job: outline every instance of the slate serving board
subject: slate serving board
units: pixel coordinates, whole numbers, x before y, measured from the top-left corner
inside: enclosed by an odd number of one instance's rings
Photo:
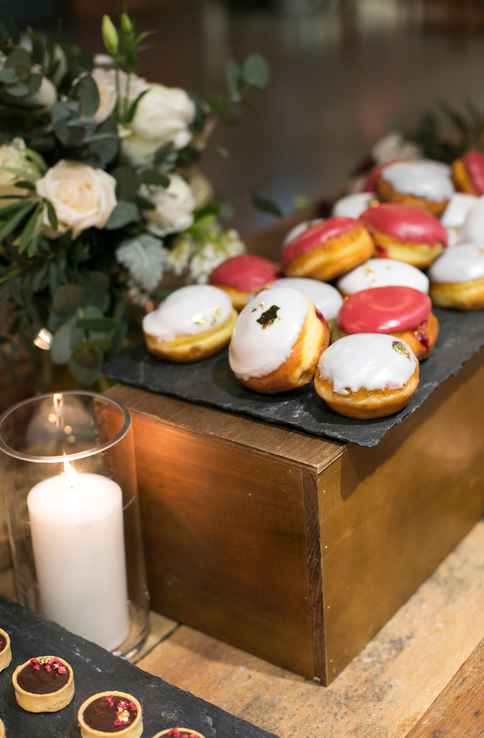
[[[208,359],[192,364],[176,365],[154,359],[143,346],[115,358],[105,366],[105,373],[113,379],[141,388],[263,420],[267,422],[283,425],[317,436],[324,436],[368,447],[376,446],[388,431],[416,410],[440,384],[453,375],[484,345],[484,311],[468,312],[435,309],[441,328],[438,344],[428,360],[421,365],[421,378],[419,388],[408,405],[398,414],[378,420],[364,421],[345,418],[332,412],[317,395],[312,387],[276,396],[259,395],[244,388],[235,378],[229,369],[226,351]]]
[[[107,651],[35,615],[23,608],[0,597],[0,626],[9,632],[12,642],[13,660],[9,668],[0,674],[0,716],[6,725],[7,738],[81,738],[77,723],[77,711],[81,703],[96,691],[119,690],[133,694],[142,703],[144,726],[143,738],[150,738],[163,729],[179,726],[195,729],[208,738],[274,738],[273,734],[261,730],[192,695],[140,670],[122,659],[113,656]],[[57,713],[35,715],[25,712],[16,705],[11,679],[15,667],[32,657],[41,655],[56,655],[65,659],[73,666],[76,689],[74,700],[68,707]]]

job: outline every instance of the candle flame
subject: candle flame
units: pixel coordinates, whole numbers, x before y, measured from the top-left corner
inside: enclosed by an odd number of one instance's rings
[[[77,476],[77,473],[75,469],[70,463],[67,459],[65,460],[64,461],[64,472],[67,478],[70,483],[74,482]]]

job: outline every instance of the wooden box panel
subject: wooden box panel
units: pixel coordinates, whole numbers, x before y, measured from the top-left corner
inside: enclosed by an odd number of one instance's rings
[[[384,624],[476,522],[484,511],[484,478],[482,418],[484,414],[484,353],[479,354],[454,378],[443,384],[416,413],[389,433],[378,447],[369,449],[317,439],[274,426],[127,387],[114,387],[109,394],[127,404],[133,413],[150,587],[155,609],[279,665],[328,684]]]

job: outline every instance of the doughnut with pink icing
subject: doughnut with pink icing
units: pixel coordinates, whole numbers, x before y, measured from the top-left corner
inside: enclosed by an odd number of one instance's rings
[[[454,181],[458,190],[470,194],[478,196],[484,195],[484,153],[474,150],[470,150],[461,158],[453,162],[452,170]]]
[[[362,214],[361,220],[368,228],[375,242],[377,254],[381,257],[390,258],[405,262],[417,267],[424,268],[430,265],[442,252],[447,245],[447,231],[439,220],[426,211],[412,205],[393,203],[387,203],[375,208],[370,208]]]
[[[388,333],[408,343],[419,359],[427,358],[436,343],[439,330],[438,320],[431,312],[431,299],[421,291],[406,286],[388,286],[367,289],[355,293],[348,297],[342,307],[338,316],[338,324],[343,334],[368,333]]]
[[[363,262],[373,254],[374,246],[365,226],[359,221],[352,218],[342,217],[333,217],[326,220],[308,224],[305,228],[301,229],[286,242],[282,254],[283,270],[287,276],[300,277],[311,277],[324,281],[328,281],[346,272]]]
[[[257,255],[245,254],[229,258],[215,269],[210,276],[210,284],[224,290],[230,297],[235,308],[240,311],[247,303],[251,295],[268,286],[276,279],[279,269],[275,263]]]

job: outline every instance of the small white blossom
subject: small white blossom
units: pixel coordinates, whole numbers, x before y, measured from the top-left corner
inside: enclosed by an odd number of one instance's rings
[[[234,256],[244,253],[246,249],[237,232],[233,229],[221,233],[220,237],[206,243],[198,249],[197,253],[193,257],[190,263],[190,276],[193,281],[199,283],[206,283],[213,270],[228,258]]]
[[[159,239],[145,233],[121,243],[116,252],[116,258],[128,271],[133,280],[146,292],[152,292],[160,283],[167,260],[167,253]]]
[[[167,257],[169,268],[178,276],[182,274],[187,268],[194,249],[193,240],[189,237],[180,236],[176,241],[174,246],[168,253],[168,257]]]

